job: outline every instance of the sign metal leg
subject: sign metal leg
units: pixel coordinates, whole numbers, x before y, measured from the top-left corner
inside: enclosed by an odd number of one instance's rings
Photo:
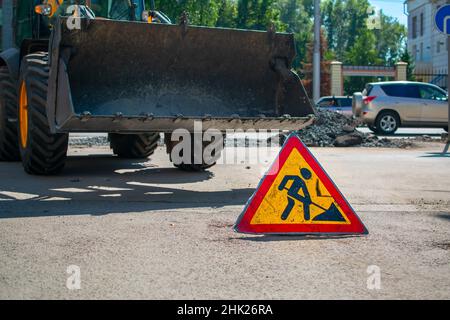
[[[447,142],[444,148],[442,153],[444,154],[448,152],[450,145],[450,132],[449,134],[450,126],[450,100],[448,100],[448,116],[447,135]],[[448,58],[447,75],[447,92],[449,92],[450,88],[450,42],[450,36],[448,36],[448,40],[447,43],[448,47],[447,52]]]

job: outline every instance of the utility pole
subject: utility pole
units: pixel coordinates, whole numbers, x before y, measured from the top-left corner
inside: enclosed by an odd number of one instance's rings
[[[320,31],[321,21],[320,4],[320,0],[314,0],[314,40],[313,63],[313,99],[315,103],[320,97],[320,81],[321,83],[320,74],[320,63],[321,65],[320,56]]]

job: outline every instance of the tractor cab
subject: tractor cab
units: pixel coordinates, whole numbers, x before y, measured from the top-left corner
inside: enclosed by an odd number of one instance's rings
[[[74,14],[72,5],[81,5],[80,15],[98,18],[123,21],[131,21],[153,23],[171,23],[170,19],[161,12],[153,10],[146,11],[144,0],[58,0],[22,0],[19,2],[14,2],[14,10],[17,12],[16,27],[15,41],[18,48],[25,39],[48,39],[50,33],[51,25],[55,23],[55,19],[59,16],[69,16]]]
[[[87,6],[92,9],[96,16],[97,17],[105,18],[113,20],[123,20],[152,23],[160,23],[171,24],[171,20],[163,13],[155,10],[154,2],[152,0],[151,3],[150,10],[146,9],[145,6],[144,0],[93,0],[89,1],[86,1]]]
[[[95,13],[96,17],[100,17],[115,20],[141,21],[144,10],[144,0],[91,0],[87,4],[92,10]]]

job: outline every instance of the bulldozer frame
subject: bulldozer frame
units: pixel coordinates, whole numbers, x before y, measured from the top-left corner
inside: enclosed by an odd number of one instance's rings
[[[202,130],[215,129],[222,131],[233,129],[265,130],[269,129],[298,130],[313,123],[315,111],[298,76],[291,68],[295,53],[293,34],[276,32],[273,28],[263,31],[203,27],[189,25],[186,16],[180,17],[180,24],[172,24],[165,15],[153,10],[145,11],[143,0],[134,5],[128,0],[129,15],[113,14],[111,3],[106,11],[99,7],[100,0],[86,2],[98,4],[92,8],[77,4],[74,11],[68,15],[36,0],[24,0],[13,10],[13,0],[4,0],[3,7],[2,51],[0,55],[0,83],[0,88],[18,88],[10,96],[16,95],[18,100],[16,115],[11,110],[6,118],[0,120],[0,129],[4,122],[11,132],[11,122],[18,122],[19,145],[25,169],[28,173],[53,174],[62,168],[60,155],[66,155],[68,132],[110,132],[111,144],[120,154],[128,155],[145,157],[152,153],[156,137],[161,132],[170,135],[176,128],[193,132],[196,123],[201,122]],[[34,146],[39,139],[32,139],[33,130],[62,147]],[[102,11],[103,18],[94,17],[94,10]],[[137,146],[135,150],[125,151],[126,144]],[[130,138],[122,139],[122,134],[129,134]],[[6,94],[0,91],[0,99]]]

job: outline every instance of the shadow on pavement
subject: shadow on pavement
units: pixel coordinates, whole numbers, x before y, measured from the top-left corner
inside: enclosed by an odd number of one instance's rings
[[[450,220],[450,212],[445,213],[445,212],[441,213],[434,215],[438,218],[446,220]]]
[[[257,235],[253,236],[240,237],[232,238],[234,240],[239,240],[250,241],[261,242],[284,241],[297,241],[302,240],[300,241],[311,240],[322,240],[337,239],[356,238],[366,236],[364,235],[307,235],[262,235],[260,236]]]
[[[439,152],[427,152],[423,155],[419,157],[424,158],[450,158],[450,154],[449,152],[445,153]]]
[[[439,133],[398,133],[398,132],[394,134],[375,134],[379,137],[395,138],[398,137],[421,137],[425,135],[425,136],[434,137],[441,137],[441,134]]]
[[[73,156],[68,158],[67,166],[61,175],[49,177],[43,176],[30,176],[24,172],[20,163],[1,163],[0,172],[0,219],[22,217],[56,216],[61,215],[101,215],[113,213],[141,212],[155,210],[204,207],[221,207],[229,205],[244,205],[254,190],[249,188],[226,190],[209,190],[203,186],[202,190],[197,191],[198,187],[191,184],[208,181],[215,176],[211,171],[199,172],[185,172],[173,167],[156,167],[148,161],[125,160],[106,155],[104,156]],[[95,160],[102,157],[101,161]]]

